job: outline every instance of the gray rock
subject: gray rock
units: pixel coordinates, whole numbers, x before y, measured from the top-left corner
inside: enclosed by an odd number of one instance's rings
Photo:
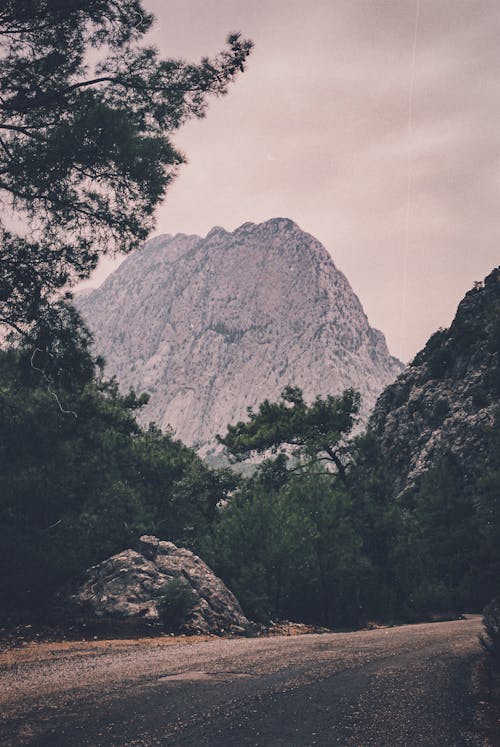
[[[345,276],[336,267],[329,253],[316,239],[288,219],[276,218],[261,224],[246,223],[232,233],[214,227],[206,237],[180,235],[155,237],[125,261],[99,288],[76,302],[95,336],[96,350],[107,360],[106,374],[116,375],[123,392],[130,388],[150,393],[150,400],[141,417],[144,423],[154,420],[162,429],[172,426],[178,438],[188,445],[197,445],[205,455],[214,445],[216,433],[224,434],[228,424],[246,418],[247,406],[255,407],[265,399],[277,400],[283,388],[289,384],[301,387],[308,402],[318,395],[339,394],[349,386],[361,391],[365,416],[371,410],[380,391],[400,373],[403,365],[389,354],[383,334],[370,326],[362,307]]]
[[[466,482],[472,483],[477,472],[484,468],[490,446],[488,430],[493,424],[500,400],[500,268],[496,268],[482,283],[478,283],[466,295],[459,305],[455,318],[449,329],[441,330],[431,337],[426,346],[398,378],[381,394],[368,425],[378,436],[394,478],[396,496],[416,486],[421,475],[435,467],[446,454],[453,456],[462,466]]]
[[[244,615],[237,600],[224,584],[198,556],[183,548],[177,548],[173,543],[161,541],[156,537],[144,535],[140,538],[138,550],[126,550],[89,569],[86,573],[84,583],[70,597],[70,603],[78,618],[90,622],[127,622],[142,625],[161,625],[161,604],[165,589],[173,580],[180,580],[192,593],[193,605],[181,628],[181,632],[211,634],[246,634],[252,630],[252,625]]]

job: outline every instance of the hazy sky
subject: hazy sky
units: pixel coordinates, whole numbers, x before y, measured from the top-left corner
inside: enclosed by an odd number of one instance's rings
[[[500,260],[500,3],[496,0],[200,0],[144,0],[158,18],[152,39],[165,55],[195,59],[218,52],[228,32],[240,30],[256,44],[246,70],[223,99],[212,101],[206,119],[188,124],[174,139],[189,158],[159,211],[157,233],[205,233],[216,224],[232,230],[246,221],[259,222],[275,216],[289,217],[322,241],[361,299],[371,324],[384,331],[391,351],[405,361],[412,357],[436,328],[449,325],[458,301],[475,280],[482,279]]]

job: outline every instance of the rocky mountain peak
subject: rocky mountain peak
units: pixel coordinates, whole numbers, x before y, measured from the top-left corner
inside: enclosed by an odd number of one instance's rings
[[[97,350],[107,359],[107,373],[116,375],[122,387],[150,392],[151,398],[143,418],[156,421],[163,428],[171,424],[182,441],[209,449],[217,432],[224,433],[228,423],[245,417],[247,407],[257,405],[265,398],[277,399],[284,386],[291,384],[302,387],[308,400],[319,394],[338,393],[351,385],[362,392],[365,414],[372,407],[378,394],[402,369],[401,363],[389,355],[383,334],[371,328],[358,298],[321,243],[287,218],[275,218],[260,224],[245,223],[231,233],[215,226],[205,238],[181,234],[155,237],[130,257],[95,292],[79,301],[79,306],[95,335]]]

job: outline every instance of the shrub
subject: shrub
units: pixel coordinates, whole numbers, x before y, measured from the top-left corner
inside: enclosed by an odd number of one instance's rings
[[[425,346],[415,357],[410,364],[412,366],[419,366],[426,361],[428,361],[431,355],[440,349],[446,341],[448,336],[448,330],[441,328],[430,337]]]
[[[493,667],[496,671],[500,671],[500,600],[494,599],[487,605],[483,611],[483,625],[485,630],[484,634],[480,635],[480,641],[485,650],[490,654]]]
[[[449,414],[450,412],[450,408],[448,400],[444,398],[439,398],[435,403],[431,413],[429,417],[430,424],[434,427],[440,426]]]
[[[494,308],[493,314],[497,317],[494,321],[491,327],[488,344],[488,348],[491,353],[500,353],[500,304]]]
[[[441,613],[446,613],[454,611],[456,606],[453,593],[441,580],[425,580],[415,589],[412,595],[411,604],[412,608],[417,615],[417,619],[425,619]]]
[[[185,623],[196,602],[196,597],[193,591],[187,582],[179,579],[173,579],[164,586],[157,601],[157,606],[161,623],[165,629],[171,632],[179,632],[182,627]]]
[[[430,376],[435,379],[440,379],[445,377],[448,367],[452,359],[451,353],[448,348],[439,348],[432,351],[429,355],[427,360]]]

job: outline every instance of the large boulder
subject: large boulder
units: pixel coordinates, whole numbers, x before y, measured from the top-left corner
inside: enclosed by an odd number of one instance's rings
[[[69,598],[80,619],[105,623],[111,622],[136,624],[140,626],[162,626],[166,619],[168,624],[168,606],[174,596],[184,607],[178,628],[181,632],[211,634],[247,634],[253,627],[243,613],[238,601],[225,585],[199,557],[190,551],[152,536],[141,536],[137,550],[128,549],[87,570],[83,584]]]

